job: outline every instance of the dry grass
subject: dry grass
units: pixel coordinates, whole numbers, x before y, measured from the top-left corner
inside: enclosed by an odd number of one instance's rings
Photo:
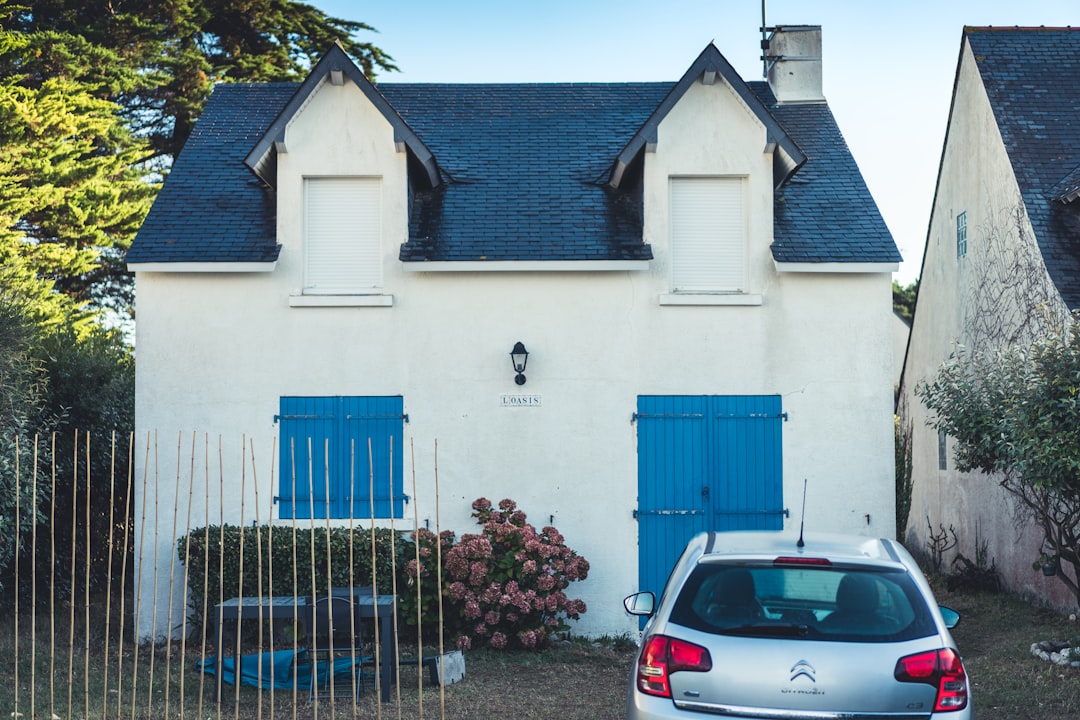
[[[421,698],[416,667],[402,668],[400,689],[394,688],[390,703],[377,704],[371,693],[354,708],[350,701],[309,706],[305,692],[295,704],[291,693],[227,687],[226,700],[220,707],[211,701],[212,679],[193,670],[193,660],[185,663],[182,705],[177,647],[169,659],[161,647],[155,654],[154,690],[149,692],[148,651],[140,650],[137,691],[132,695],[133,648],[128,648],[124,662],[125,688],[118,694],[115,669],[110,671],[107,688],[103,682],[99,642],[92,643],[89,672],[84,672],[79,639],[69,669],[67,632],[57,632],[57,657],[50,667],[46,644],[38,643],[35,713],[29,707],[28,633],[21,627],[19,709],[23,718],[56,716],[60,718],[177,718],[267,720],[327,718],[429,718],[497,720],[615,720],[625,717],[625,687],[636,649],[626,640],[598,642],[575,641],[537,653],[511,653],[474,650],[466,654],[466,678],[460,683],[440,690],[428,685],[425,671]],[[1030,655],[1030,644],[1044,640],[1069,640],[1080,635],[1080,626],[1059,615],[1005,595],[954,593],[939,589],[939,601],[960,611],[963,618],[954,633],[970,673],[977,720],[1036,720],[1080,717],[1080,671],[1051,665]],[[8,718],[14,710],[14,663],[6,663],[0,671],[0,714]],[[14,634],[10,619],[0,623],[0,657],[13,658]],[[170,669],[168,712],[164,705],[166,667]],[[90,702],[85,701],[82,688],[88,675]],[[204,697],[202,707],[197,707],[201,683]],[[68,687],[74,685],[69,709]],[[115,667],[115,653],[108,662]]]
[[[1048,718],[1080,718],[1080,670],[1059,667],[1036,658],[1030,652],[1030,644],[1046,640],[1070,641],[1080,635],[1080,626],[1058,613],[1036,607],[1009,595],[984,593],[961,594],[938,591],[938,601],[959,611],[963,619],[953,632],[970,676],[977,720],[1044,720]]]

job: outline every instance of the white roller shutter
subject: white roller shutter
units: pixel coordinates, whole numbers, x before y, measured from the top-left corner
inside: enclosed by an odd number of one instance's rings
[[[672,178],[670,186],[672,285],[673,292],[695,293],[745,292],[746,232],[743,178]]]
[[[349,294],[369,292],[382,285],[381,228],[381,178],[307,178],[305,184],[305,294]]]

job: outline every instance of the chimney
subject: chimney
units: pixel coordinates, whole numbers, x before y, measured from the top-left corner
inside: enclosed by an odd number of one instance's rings
[[[778,26],[769,29],[773,32],[763,43],[763,56],[768,84],[779,103],[819,103],[825,100],[822,89],[821,26]]]

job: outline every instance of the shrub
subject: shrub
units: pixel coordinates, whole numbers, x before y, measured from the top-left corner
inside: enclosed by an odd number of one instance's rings
[[[178,554],[186,568],[190,595],[190,621],[196,624],[204,619],[203,595],[205,590],[208,607],[224,598],[278,595],[300,597],[322,592],[329,587],[367,586],[372,584],[371,530],[359,528],[322,528],[310,529],[275,526],[242,527],[227,525],[200,528],[177,540]],[[411,542],[395,536],[392,530],[380,528],[375,531],[376,578],[379,592],[389,592],[393,584],[394,563],[392,558],[391,541],[398,556],[396,565],[401,570],[411,551]],[[243,570],[241,575],[241,541],[243,545]]]
[[[584,601],[569,598],[565,591],[571,582],[587,578],[589,562],[567,546],[561,533],[550,525],[537,532],[513,500],[503,499],[496,511],[487,499],[481,498],[473,503],[473,516],[482,527],[480,534],[466,534],[454,545],[452,533],[442,534],[444,627],[459,649],[484,646],[500,649],[513,647],[531,649],[543,647],[552,634],[569,630],[567,619],[577,619],[587,610]],[[422,531],[417,535],[421,557],[419,566],[414,556],[405,570],[413,583],[420,581],[424,614],[430,617],[437,608],[433,562],[436,537],[433,533]]]

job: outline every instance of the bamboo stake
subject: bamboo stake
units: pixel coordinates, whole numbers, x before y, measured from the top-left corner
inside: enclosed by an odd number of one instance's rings
[[[175,484],[173,498],[173,514],[169,558],[169,564],[166,621],[166,658],[164,700],[164,716],[169,717],[170,702],[172,651],[172,640],[174,597],[174,584],[176,555],[175,542],[177,537],[181,478],[181,458],[183,439],[182,433],[177,434]],[[157,603],[156,590],[155,592],[155,607]]]
[[[392,609],[392,623],[394,630],[395,677],[400,678],[400,649],[398,628],[396,562],[396,545],[394,493],[393,442],[392,434],[390,440],[389,493],[391,505],[390,509],[391,591],[395,600]],[[397,704],[397,718],[401,720],[402,714],[401,685],[400,680],[395,685]],[[417,672],[418,676],[422,675],[422,656],[418,656]]]
[[[154,531],[153,554],[153,575],[151,617],[151,638],[149,646],[149,674],[147,684],[147,716],[153,716],[154,675],[155,671],[158,634],[157,629],[158,593],[158,578],[160,546],[160,519],[159,515],[160,501],[160,478],[159,459],[160,455],[157,431],[155,431],[153,456],[154,468],[154,508],[153,519]]]
[[[14,478],[15,500],[15,540],[14,563],[14,583],[15,587],[14,608],[14,704],[13,717],[17,719],[20,714],[19,707],[19,618],[20,605],[19,600],[21,590],[19,569],[20,563],[21,533],[21,470],[20,466],[21,454],[20,437],[15,435],[15,471]],[[36,506],[34,512],[36,516]],[[31,679],[33,675],[31,670]]]
[[[355,488],[355,475],[356,445],[355,438],[350,438],[349,490],[348,498],[349,510],[348,541],[349,549],[349,582],[350,594],[352,603],[356,603],[355,586],[355,554],[354,550],[355,510],[354,496]],[[350,661],[353,666],[351,673],[352,677],[354,701],[352,707],[352,713],[354,720],[357,716],[357,705],[356,700],[360,693],[363,681],[362,668],[362,662],[360,662],[360,669],[356,669],[358,662],[356,640],[356,611],[350,613]],[[362,646],[360,650],[362,656]]]
[[[121,717],[123,690],[123,647],[126,616],[126,583],[128,556],[132,531],[130,522],[131,518],[131,507],[134,485],[133,469],[134,446],[134,433],[129,431],[127,487],[126,492],[124,529],[124,552],[121,568],[120,597],[120,627],[119,632],[117,677],[118,677],[116,718]]]
[[[245,539],[244,525],[246,490],[246,435],[242,436],[240,504],[239,536],[238,583],[238,610],[241,617],[244,597],[244,565],[245,555],[244,551]],[[238,618],[234,641],[234,718],[239,717],[239,710],[241,655],[241,639],[242,621]]]
[[[115,478],[116,468],[116,430],[111,433],[109,492],[109,528],[107,544],[108,554],[106,573],[106,583],[104,656],[102,663],[103,680],[102,701],[102,718],[107,717],[108,694],[109,684],[109,659],[112,606],[111,599],[113,568],[113,560],[115,552],[114,543],[114,534],[115,520],[114,513],[116,498]]]
[[[204,668],[207,661],[207,618],[209,595],[209,552],[210,548],[209,527],[210,518],[209,455],[208,434],[204,433],[204,525],[205,531],[203,541],[203,577],[202,582],[203,590],[201,607],[202,611],[200,660]],[[197,706],[200,718],[203,712],[204,700],[205,673],[200,673],[198,702]],[[215,651],[220,653],[220,648]]]
[[[186,612],[188,594],[187,567],[191,567],[191,514],[194,496],[194,486],[197,432],[192,432],[192,439],[188,484],[189,492],[185,528],[185,548],[184,555],[186,566],[182,575],[181,597],[183,602],[182,609],[180,641],[181,645],[180,662],[180,714],[182,718],[185,713],[185,689],[187,636],[188,632],[187,625],[188,613]],[[198,711],[201,713],[201,703]]]
[[[253,438],[248,447],[250,454],[255,508],[254,512],[257,548],[256,554],[257,560],[257,596],[261,605],[264,598],[262,578],[262,565],[263,561],[262,540],[259,506],[259,484],[256,463],[254,443]],[[260,659],[257,668],[257,680],[258,684],[257,695],[258,701],[256,714],[257,720],[262,720],[263,693],[262,682],[263,664]],[[263,613],[260,612],[258,621],[259,645],[260,653],[262,650],[262,639],[264,635],[264,624]],[[271,622],[271,636],[273,631]],[[272,703],[272,689],[271,691],[271,705]]]
[[[326,531],[325,535],[326,555],[326,589],[328,598],[333,596],[331,532],[331,506],[329,461],[330,455],[329,438],[324,438],[324,486],[326,506],[324,511]],[[330,650],[327,670],[328,674],[330,694],[330,708],[331,720],[336,717],[335,691],[335,681],[333,643],[334,634],[332,602],[331,600],[328,615],[328,629]]]
[[[418,669],[417,675],[418,689],[418,714],[419,720],[423,720],[423,689],[422,676],[423,640],[422,613],[422,581],[419,534],[419,511],[417,497],[415,454],[414,442],[410,437],[410,450],[412,470],[412,478],[414,521],[414,544],[417,579],[416,585],[417,603],[417,646]]]
[[[436,438],[434,446],[434,473],[435,495],[435,506],[437,562],[437,587],[439,627],[438,631],[439,643],[439,656],[444,655],[444,614],[442,588],[441,530],[438,452],[438,442]],[[441,680],[439,684],[440,706],[440,717],[445,719],[445,688]]]
[[[315,511],[313,482],[314,484],[313,467],[313,438],[307,437],[307,483],[309,499],[309,516],[311,520],[311,530],[309,536],[311,596],[312,604],[317,594],[316,562],[315,547],[315,526],[314,519]],[[314,720],[318,720],[319,702],[318,694],[315,690],[317,689],[318,670],[316,660],[312,658],[312,682],[313,712]]]
[[[50,611],[49,666],[50,664],[49,693],[50,717],[56,717],[55,698],[55,658],[56,638],[55,621],[56,616],[55,603],[56,599],[55,584],[56,554],[55,550],[56,538],[55,533],[56,483],[56,432],[51,434],[51,447],[52,451],[50,459],[51,469],[50,522],[50,571],[49,575]]]
[[[273,574],[274,556],[273,529],[274,525],[273,518],[273,510],[271,505],[267,522],[268,528],[267,532],[268,558],[268,585],[270,597],[274,596],[274,579]],[[276,434],[272,440],[272,445],[270,459],[270,482],[269,486],[272,490],[275,486],[275,478],[277,443]],[[275,712],[275,704],[274,699],[276,683],[271,683],[270,694],[270,720],[274,720]],[[270,653],[275,652],[275,632],[272,624],[270,638]]]
[[[148,431],[144,462],[144,470],[142,482],[142,498],[139,533],[138,556],[140,562],[138,578],[135,584],[134,613],[135,622],[133,630],[134,636],[134,652],[132,678],[131,713],[131,720],[135,720],[136,697],[138,682],[138,667],[140,644],[138,634],[139,628],[138,624],[142,609],[142,589],[143,579],[146,572],[144,550],[147,507],[148,481],[151,441],[151,436]]]
[[[89,678],[90,656],[90,583],[91,561],[91,536],[90,527],[91,513],[90,508],[91,474],[90,456],[91,444],[91,434],[86,433],[85,443],[86,479],[85,514],[85,551],[86,555],[84,585],[84,614],[85,618],[84,639],[84,671],[83,675],[84,693],[84,717],[89,718],[90,714],[89,705],[90,701]]]
[[[300,586],[300,569],[298,565],[299,559],[296,547],[296,438],[291,436],[288,440],[288,453],[289,475],[292,475],[293,492],[290,496],[293,500],[293,595],[299,594]],[[300,624],[298,603],[294,597],[293,608],[293,657],[300,653],[300,640],[298,630]],[[300,688],[300,679],[294,672],[293,677],[293,720],[296,720],[296,698]]]
[[[37,564],[36,559],[31,565],[31,661],[30,708],[31,714],[36,714],[36,665],[37,631]],[[31,544],[31,553],[36,556],[37,544],[37,528],[38,524],[36,514],[38,505],[37,482],[39,457],[38,452],[40,437],[35,433],[33,461],[32,504],[34,511],[34,521],[31,526],[32,539]]]
[[[376,667],[375,678],[376,709],[377,719],[382,720],[382,701],[381,688],[382,682],[381,671],[382,665],[379,614],[377,601],[378,595],[376,570],[375,531],[374,474],[372,443],[370,436],[367,441],[368,447],[369,489],[369,504],[371,520],[371,543],[373,591],[374,643],[375,663]]]
[[[70,546],[69,603],[69,621],[67,665],[67,716],[69,720],[72,716],[74,676],[75,609],[76,568],[78,501],[78,486],[79,432],[76,428],[74,432],[73,447],[73,476],[71,480],[71,514],[70,527],[71,541]],[[53,529],[54,535],[56,530],[54,525]]]
[[[224,475],[222,437],[219,433],[218,444],[218,453],[219,475],[218,483],[219,491],[219,509],[218,586],[218,603],[224,603],[224,544],[225,540],[224,531]],[[221,708],[223,698],[222,679],[217,675],[215,679],[216,719],[221,720],[222,715]],[[218,625],[218,636],[214,639],[216,646],[215,651],[223,662],[224,644],[221,640],[224,636],[224,630]],[[239,627],[235,630],[239,633]]]

